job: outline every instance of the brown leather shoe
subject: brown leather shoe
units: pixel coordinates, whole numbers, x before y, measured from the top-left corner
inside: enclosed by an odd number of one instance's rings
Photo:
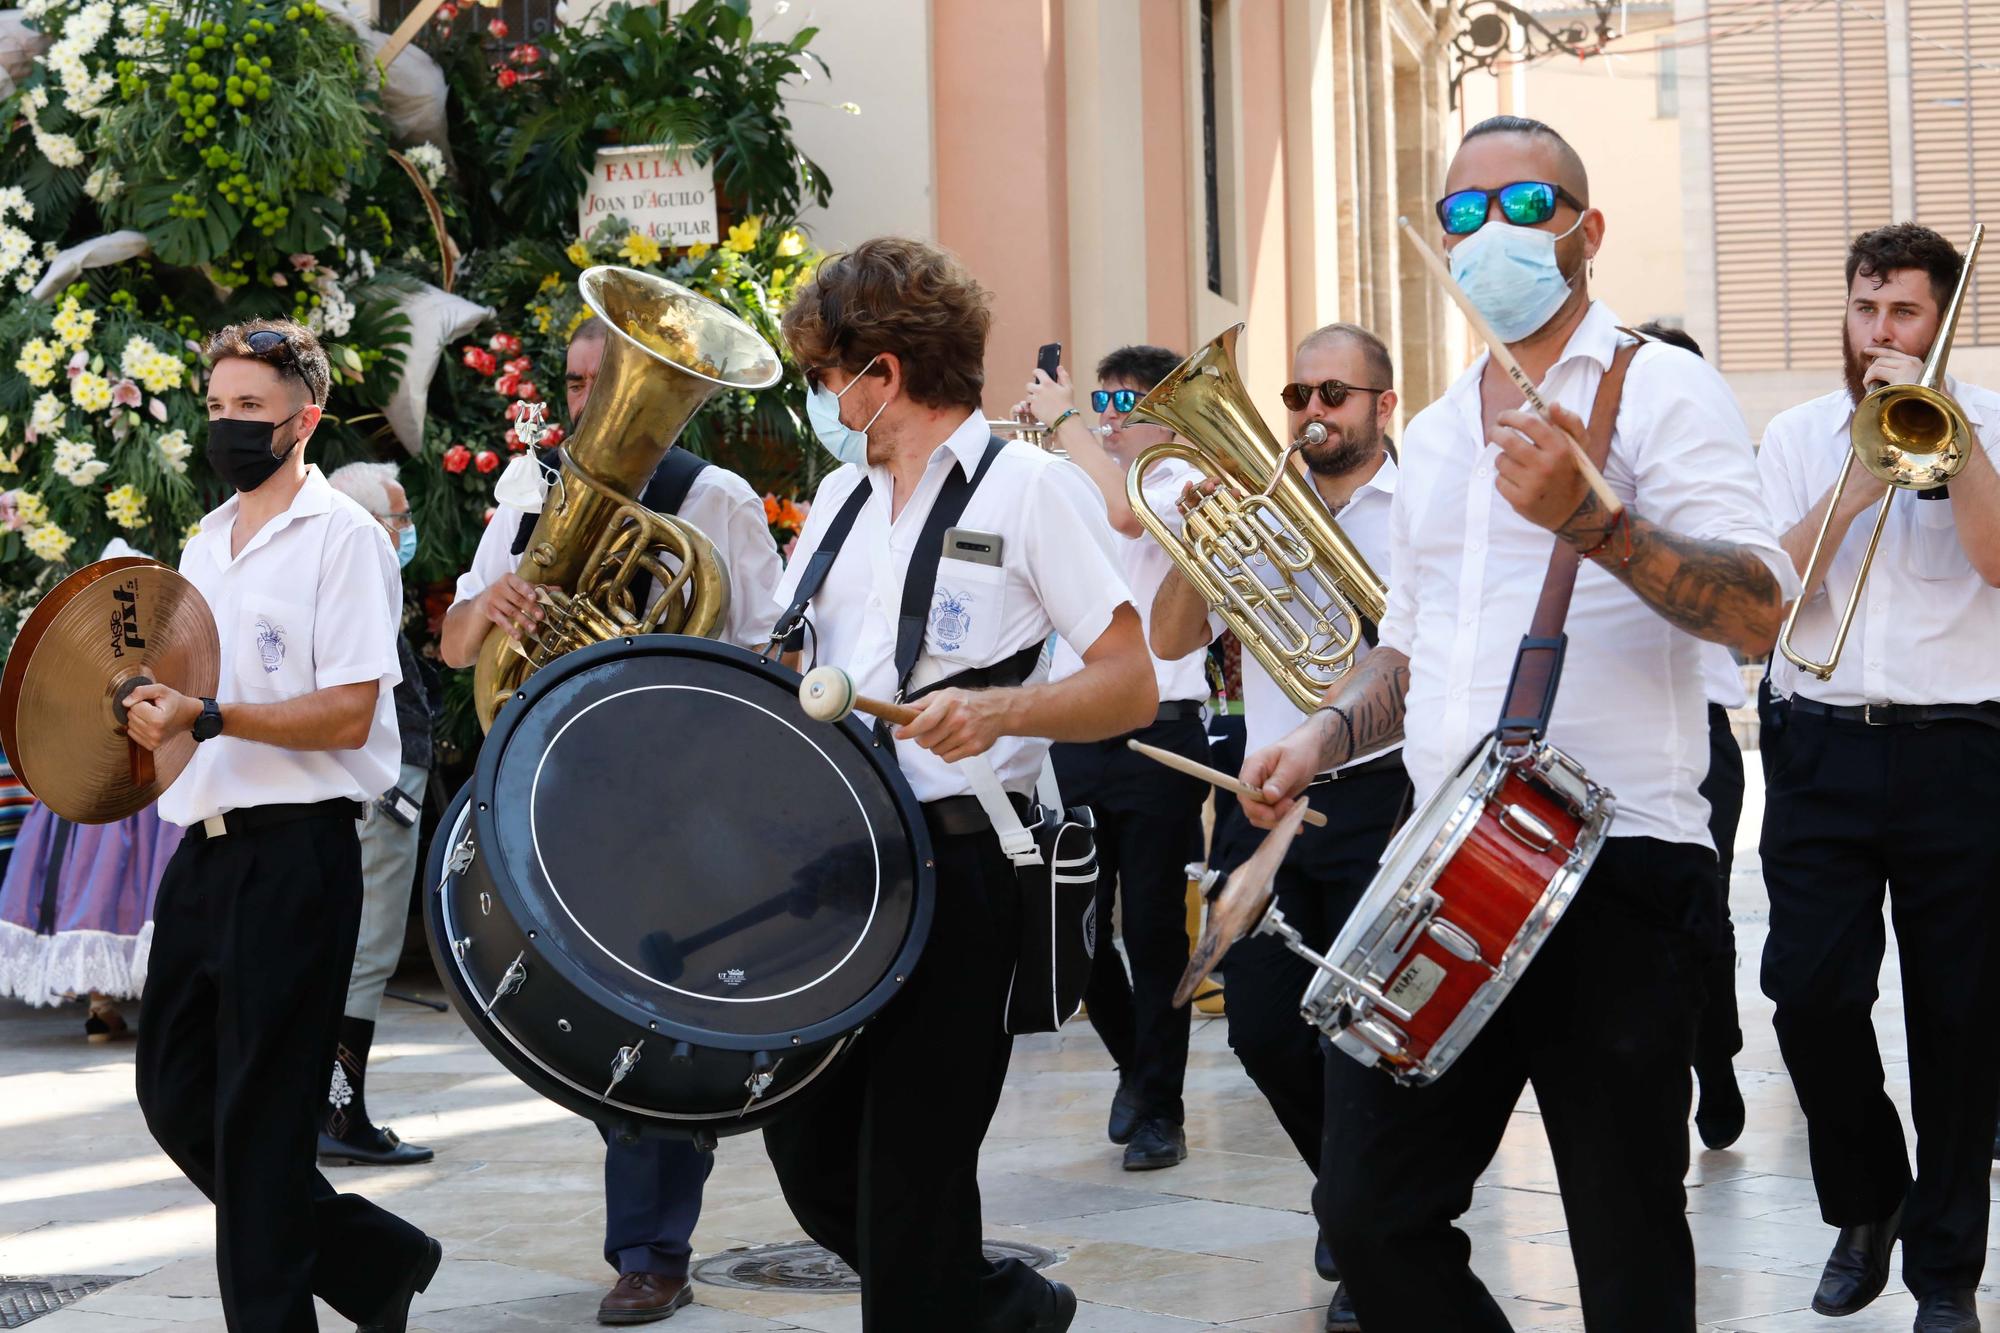
[[[624,1325],[654,1322],[669,1318],[674,1312],[692,1301],[692,1291],[687,1278],[642,1272],[623,1274],[600,1304],[596,1320],[601,1324]]]

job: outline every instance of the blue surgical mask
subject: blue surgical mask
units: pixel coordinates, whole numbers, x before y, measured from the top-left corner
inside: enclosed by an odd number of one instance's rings
[[[1571,294],[1571,280],[1562,274],[1556,252],[1556,243],[1576,230],[1582,219],[1561,235],[1493,220],[1458,244],[1449,254],[1452,275],[1505,343],[1517,343],[1539,330],[1555,315]]]
[[[418,537],[415,525],[411,522],[402,528],[398,536],[398,553],[399,567],[407,567],[412,561],[417,551]]]
[[[840,463],[865,466],[867,458],[867,431],[887,406],[887,399],[863,428],[858,430],[844,426],[839,415],[839,398],[854,387],[879,358],[872,358],[838,395],[822,384],[810,391],[807,401],[807,416],[816,436],[824,448]]]

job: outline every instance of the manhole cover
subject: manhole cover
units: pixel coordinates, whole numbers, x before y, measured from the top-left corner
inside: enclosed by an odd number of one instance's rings
[[[777,1289],[806,1292],[859,1292],[861,1282],[847,1264],[823,1248],[803,1241],[729,1250],[700,1261],[693,1267],[693,1275],[698,1282],[721,1287],[748,1290]],[[990,1260],[1016,1259],[1037,1270],[1059,1263],[1063,1255],[1028,1243],[984,1241],[984,1252]]]
[[[124,1279],[113,1276],[71,1275],[31,1278],[0,1275],[0,1329],[18,1329],[44,1315],[53,1313]]]

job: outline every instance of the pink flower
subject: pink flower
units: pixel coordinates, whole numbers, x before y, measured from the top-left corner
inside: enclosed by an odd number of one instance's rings
[[[294,269],[301,271],[311,271],[317,268],[319,262],[314,255],[307,253],[295,253],[288,257]]]
[[[137,384],[130,379],[122,378],[113,385],[113,403],[119,407],[136,408],[142,404],[143,396]]]
[[[0,521],[8,531],[19,531],[25,524],[19,513],[16,502],[16,492],[11,490],[0,494]]]
[[[89,355],[86,349],[79,349],[72,357],[67,364],[67,377],[74,380],[88,365]]]
[[[158,422],[165,423],[168,416],[167,407],[161,399],[156,397],[149,400],[147,407],[148,414]]]

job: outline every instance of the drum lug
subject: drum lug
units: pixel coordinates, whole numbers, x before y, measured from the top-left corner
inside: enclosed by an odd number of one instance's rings
[[[452,850],[447,863],[448,870],[454,874],[462,874],[471,864],[477,855],[472,835],[469,831]]]
[[[693,1063],[694,1049],[691,1044],[684,1040],[674,1043],[669,1052],[668,1057],[669,1062],[679,1066],[685,1066]]]
[[[501,999],[519,991],[527,978],[527,969],[525,965],[525,951],[522,951],[508,966],[496,987],[492,996],[482,1007],[482,1013],[489,1015]]]
[[[750,1075],[745,1079],[745,1086],[751,1097],[745,1108],[761,1099],[774,1081],[777,1070],[783,1061],[773,1059],[768,1051],[759,1051],[752,1056]]]
[[[606,1102],[612,1092],[621,1082],[625,1080],[640,1061],[644,1040],[642,1038],[637,1044],[620,1048],[612,1063],[610,1082],[600,1097],[600,1103]]]
[[[1442,919],[1433,919],[1426,929],[1431,939],[1446,951],[1463,961],[1477,963],[1484,962],[1477,942],[1455,925]]]
[[[1542,820],[1518,804],[1509,803],[1500,807],[1496,819],[1501,828],[1530,850],[1538,854],[1547,854],[1559,845],[1558,837]]]
[[[482,915],[490,916],[492,904],[489,892],[482,891],[478,899]]]
[[[473,941],[471,936],[466,936],[452,941],[452,951],[455,961],[463,963]]]

